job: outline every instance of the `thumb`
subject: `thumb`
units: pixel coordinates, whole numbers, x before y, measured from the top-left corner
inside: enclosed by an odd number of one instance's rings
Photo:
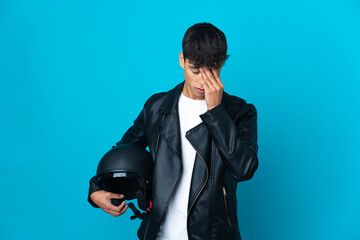
[[[120,199],[124,198],[124,195],[122,194],[114,193],[110,193],[110,196],[108,197],[113,198]]]

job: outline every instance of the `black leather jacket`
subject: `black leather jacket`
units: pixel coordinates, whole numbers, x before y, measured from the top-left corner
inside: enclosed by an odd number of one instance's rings
[[[257,149],[257,111],[253,105],[247,103],[242,99],[223,92],[222,104],[201,115],[202,123],[194,127],[186,133],[186,137],[190,142],[197,152],[193,170],[188,203],[188,220],[187,227],[189,240],[240,240],[241,238],[238,224],[236,190],[238,182],[251,179],[258,166]],[[153,205],[151,213],[142,222],[138,231],[138,238],[148,240],[155,240],[162,220],[179,181],[182,171],[180,128],[178,113],[178,99],[183,87],[183,82],[168,92],[155,94],[148,99],[138,117],[117,145],[127,143],[135,144],[145,148],[149,146],[150,152],[155,162],[153,182]],[[93,177],[90,181],[89,194],[100,189]],[[89,197],[89,202],[96,207]]]

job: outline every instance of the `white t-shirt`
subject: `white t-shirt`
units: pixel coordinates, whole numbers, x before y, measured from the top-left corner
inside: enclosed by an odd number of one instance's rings
[[[185,96],[183,93],[180,94],[178,105],[181,137],[182,157],[183,172],[177,188],[172,199],[171,200],[168,207],[163,224],[160,226],[160,230],[157,237],[157,240],[184,240],[188,239],[187,228],[187,216],[189,192],[193,168],[196,152],[190,143],[185,137],[187,131],[194,127],[202,122],[200,115],[207,111],[206,100],[194,100]]]

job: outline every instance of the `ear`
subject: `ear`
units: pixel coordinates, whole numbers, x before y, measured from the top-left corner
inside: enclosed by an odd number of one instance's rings
[[[181,67],[184,68],[185,62],[184,57],[182,52],[180,52],[179,55],[179,62]]]

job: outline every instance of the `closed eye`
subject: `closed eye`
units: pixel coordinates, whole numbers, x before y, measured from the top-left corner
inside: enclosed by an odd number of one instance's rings
[[[192,72],[195,74],[199,74],[200,72],[201,71],[197,72]]]

